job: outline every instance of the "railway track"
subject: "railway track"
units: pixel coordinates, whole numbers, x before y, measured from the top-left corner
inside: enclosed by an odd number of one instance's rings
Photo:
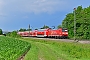
[[[57,41],[70,42],[77,42],[78,41],[78,43],[89,44],[90,44],[90,41],[89,40],[76,40],[76,41],[69,39],[60,39],[48,38],[42,38],[30,37],[22,37],[25,38],[29,38],[36,39],[49,40]]]

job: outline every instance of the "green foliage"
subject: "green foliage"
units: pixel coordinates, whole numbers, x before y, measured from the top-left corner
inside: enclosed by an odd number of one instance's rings
[[[68,28],[69,33],[69,37],[72,38],[74,37],[74,12],[75,12],[75,15],[76,19],[75,17],[76,25],[76,39],[90,39],[90,6],[86,8],[82,8],[82,6],[78,6],[76,10],[73,12],[66,15],[65,19],[63,20],[62,25],[64,28]]]
[[[57,29],[62,28],[62,25],[58,25],[57,28]]]
[[[50,27],[45,25],[40,29],[45,29]]]
[[[22,28],[18,31],[25,31],[27,30]]]
[[[16,60],[23,54],[28,50],[30,49],[30,43],[23,41],[13,38],[6,37],[2,36],[0,36],[0,60]]]
[[[32,29],[28,29],[25,31],[32,31]]]
[[[17,38],[21,36],[17,34],[17,31],[12,31],[14,32],[9,32],[5,35],[12,37],[16,37]]]
[[[0,36],[2,33],[2,29],[0,29]]]
[[[33,29],[27,28],[29,29],[20,28],[19,30],[20,32],[27,31],[31,31]]]

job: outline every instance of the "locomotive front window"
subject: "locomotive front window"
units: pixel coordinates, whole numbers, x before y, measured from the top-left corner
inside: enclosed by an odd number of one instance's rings
[[[69,30],[65,29],[62,29],[62,32],[67,32]]]

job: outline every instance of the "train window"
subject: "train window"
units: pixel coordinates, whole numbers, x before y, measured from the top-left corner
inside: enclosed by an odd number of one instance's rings
[[[38,31],[42,32],[48,29],[39,29]]]
[[[64,28],[63,27],[62,32],[67,32],[68,30]]]

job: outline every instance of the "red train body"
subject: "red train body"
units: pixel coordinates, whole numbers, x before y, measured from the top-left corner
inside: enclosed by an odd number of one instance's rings
[[[19,35],[24,36],[39,37],[46,37],[59,38],[67,38],[68,36],[68,30],[63,28],[57,29],[56,30],[54,29],[55,30],[51,29],[47,28],[49,29],[43,29],[31,31],[19,32],[18,33]]]

